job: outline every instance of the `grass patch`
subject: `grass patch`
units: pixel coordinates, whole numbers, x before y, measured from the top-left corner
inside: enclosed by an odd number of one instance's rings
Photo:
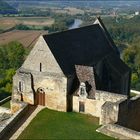
[[[104,139],[102,140],[109,139],[114,139],[97,132],[96,133],[96,129],[99,127],[98,123],[98,119],[91,116],[78,113],[70,112],[71,113],[59,112],[51,110],[45,108],[37,114],[37,115],[32,121],[29,125],[18,138],[19,139]]]
[[[3,107],[10,108],[10,100],[1,105]]]

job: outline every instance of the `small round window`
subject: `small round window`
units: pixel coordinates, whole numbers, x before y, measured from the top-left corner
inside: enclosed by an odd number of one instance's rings
[[[40,93],[44,93],[44,88],[41,87],[37,89],[37,92]]]

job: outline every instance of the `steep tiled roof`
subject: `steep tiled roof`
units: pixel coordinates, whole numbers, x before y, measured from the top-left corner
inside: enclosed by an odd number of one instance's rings
[[[67,76],[76,74],[75,73],[75,65],[82,65],[91,66],[94,68],[96,76],[96,84],[98,81],[97,89],[109,90],[115,92],[119,92],[117,93],[125,92],[122,94],[128,94],[128,93],[130,70],[122,61],[119,57],[118,52],[112,46],[112,44],[105,34],[105,33],[102,27],[98,24],[95,24],[88,26],[61,32],[43,36],[50,49],[61,68],[64,73]],[[113,87],[109,87],[109,82],[110,80],[115,83],[112,83]],[[124,82],[125,81],[123,85],[121,78],[126,75]],[[104,75],[108,75],[107,77]],[[124,88],[122,87],[127,86]]]

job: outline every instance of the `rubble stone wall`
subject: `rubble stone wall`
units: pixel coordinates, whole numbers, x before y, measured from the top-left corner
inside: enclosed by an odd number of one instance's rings
[[[12,127],[14,127],[15,123],[17,123],[18,120],[22,118],[23,115],[24,117],[24,113],[25,115],[28,109],[28,105],[24,103],[24,107],[23,105],[21,109],[20,107],[20,110],[19,110],[10,117],[4,124],[0,125],[0,139],[4,139],[4,136],[7,135],[5,134],[9,132]]]
[[[99,117],[100,119],[101,113],[101,109],[102,105],[106,102],[105,101],[101,101],[92,99],[86,99],[82,102],[84,102],[85,110],[83,113],[92,115],[96,117]],[[79,99],[81,98],[77,96],[73,96],[73,111],[78,112],[79,112],[79,102],[83,100]]]
[[[122,95],[120,94],[114,93],[103,91],[96,90],[95,96],[96,100],[100,100],[113,102],[117,102],[118,101],[127,99],[127,96],[126,95]]]

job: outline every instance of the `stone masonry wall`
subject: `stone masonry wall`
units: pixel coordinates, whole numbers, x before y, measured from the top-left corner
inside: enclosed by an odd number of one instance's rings
[[[45,106],[49,107],[48,108],[60,111],[66,111],[67,106],[66,102],[67,90],[66,92],[67,82],[67,78],[63,77],[56,76],[50,75],[42,76],[40,75],[36,76],[38,75],[34,76],[34,89],[37,95],[37,90],[38,88],[42,88],[45,93]]]
[[[92,115],[100,118],[101,114],[101,109],[102,105],[106,102],[105,101],[101,101],[92,99],[85,99],[84,101],[85,107],[85,111],[83,113]],[[77,96],[73,96],[73,111],[78,112],[79,112],[79,101],[81,101],[79,97]]]
[[[122,126],[138,131],[140,131],[140,120],[139,122],[140,114],[140,97],[138,94],[138,96],[128,99],[121,99],[120,101],[114,102],[109,102],[109,101],[105,103],[102,107],[100,123],[101,124],[116,123]]]
[[[102,101],[106,102],[101,106],[101,110],[100,123],[101,124],[116,123],[118,120],[119,108],[120,110],[119,105],[120,103],[127,100],[127,96],[125,95],[115,94],[117,93],[112,93],[104,91],[98,91],[96,90],[95,96],[96,100]]]
[[[39,72],[40,72],[40,69],[42,73],[43,72],[58,73],[59,75],[59,73],[63,74],[63,73],[54,56],[50,50],[47,44],[42,36],[40,36],[37,42],[34,47],[31,51],[27,58],[23,64],[21,68],[27,70]],[[41,68],[40,67],[41,64]]]
[[[96,100],[101,100],[105,101],[116,102],[122,100],[127,99],[127,96],[125,95],[118,94],[109,92],[96,90],[95,96]]]
[[[107,101],[106,103],[105,101],[105,103],[101,108],[100,125],[101,124],[103,125],[111,123],[116,123],[118,120],[119,104],[117,103],[115,103]]]
[[[23,101],[33,105],[34,103],[34,95],[32,87],[32,78],[30,73],[22,73],[18,71],[17,72],[14,76],[13,79],[13,87],[12,96],[12,100],[17,100],[21,101],[22,99],[20,98],[23,98]],[[19,86],[19,82],[21,82],[21,87],[22,91],[20,91]]]
[[[13,86],[12,99],[21,101],[22,100],[30,104],[34,104],[35,94],[36,93],[38,88],[40,88],[45,89],[46,99],[46,106],[47,106],[53,109],[62,110],[66,111],[66,85],[67,81],[61,69],[56,60],[45,41],[41,35],[25,61],[19,70],[18,69],[13,79]],[[19,91],[19,82],[21,82],[23,92]]]
[[[91,99],[85,98],[87,99],[83,100],[85,106],[85,110],[84,113],[93,115],[94,116],[99,117],[99,123],[101,124],[116,123],[118,120],[119,115],[120,103],[121,103],[127,100],[127,96],[113,93],[102,91],[96,91],[95,95],[96,99]],[[81,100],[82,99],[78,96],[73,96],[73,111],[78,112],[79,112],[79,103]]]

